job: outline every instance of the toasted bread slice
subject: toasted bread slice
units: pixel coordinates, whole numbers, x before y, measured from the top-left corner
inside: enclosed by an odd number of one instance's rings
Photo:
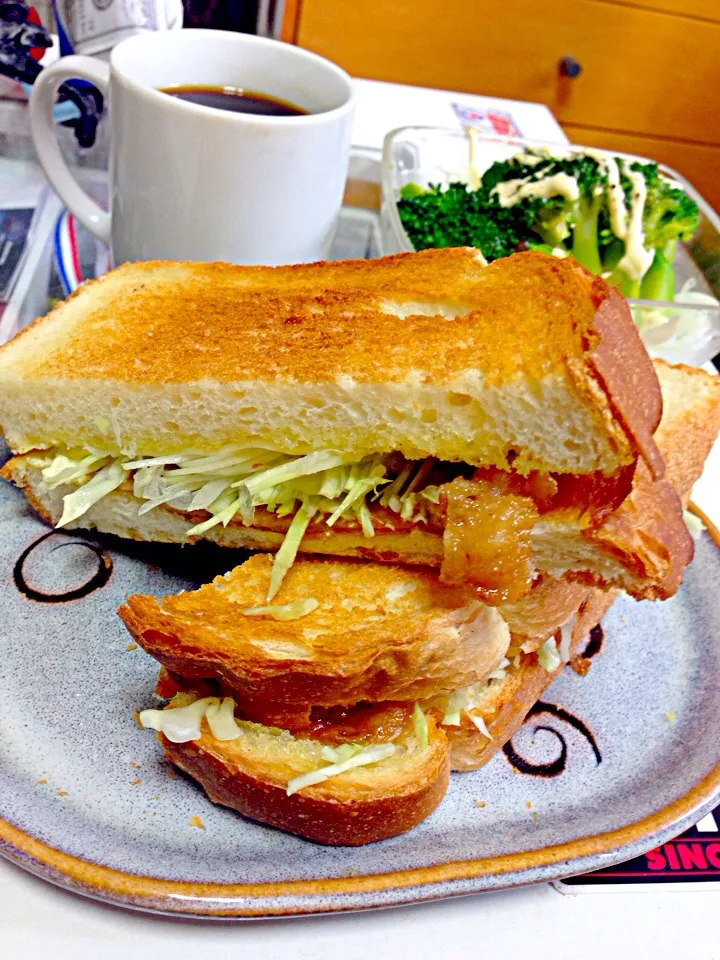
[[[679,364],[674,365],[658,359],[653,363],[661,385],[663,401],[663,415],[655,437],[666,465],[665,478],[679,494],[683,503],[687,504],[694,484],[702,472],[705,461],[720,431],[720,376],[710,375],[699,369]]]
[[[171,672],[189,678],[217,678],[242,701],[243,696],[286,704],[329,706],[392,700],[416,700],[479,681],[494,670],[505,655],[510,639],[509,629],[496,609],[479,604],[472,589],[442,586],[433,571],[361,563],[314,560],[297,561],[291,568],[268,614],[246,616],[244,611],[265,606],[272,564],[266,555],[255,555],[234,570],[196,591],[157,599],[142,595],[130,596],[118,612],[136,641]],[[271,615],[286,605],[302,603],[313,598],[318,606],[299,619],[277,620]]]
[[[397,451],[414,460],[428,456],[506,469],[612,474],[642,455],[657,476],[664,469],[652,437],[660,416],[660,394],[655,375],[622,296],[575,263],[528,251],[484,266],[476,249],[430,250],[380,259],[272,268],[165,262],[128,264],[86,285],[0,350],[0,426],[15,453],[54,446],[89,447],[117,454],[121,445],[145,456],[212,451],[229,444],[257,445],[292,454],[335,448],[355,457]]]
[[[530,531],[531,561],[536,571],[558,578],[568,575],[585,584],[622,588],[635,597],[652,599],[669,597],[677,590],[683,569],[692,556],[692,542],[682,521],[679,499],[666,481],[652,481],[643,463],[638,465],[633,489],[622,505],[596,527],[588,527],[584,518],[563,511],[542,516]],[[88,509],[79,520],[68,523],[66,529],[94,529],[128,538],[166,542],[190,542],[204,538],[225,546],[276,552],[283,542],[290,518],[271,518],[272,529],[257,528],[264,521],[256,515],[253,527],[244,527],[240,520],[212,527],[199,536],[186,537],[198,518],[161,505],[147,513],[139,514],[140,503],[128,489],[121,488],[109,493]],[[300,553],[364,559],[385,563],[440,567],[446,554],[442,531],[417,523],[399,532],[376,528],[374,537],[366,537],[358,526],[357,531],[331,529],[322,523],[309,525],[300,545]],[[75,489],[67,485],[51,488],[42,480],[43,459],[35,454],[15,457],[5,465],[0,475],[21,487],[32,505],[48,523],[57,524],[62,514],[64,496]]]
[[[317,740],[294,738],[288,731],[239,720],[242,733],[237,739],[223,742],[213,737],[204,719],[199,740],[175,744],[161,734],[157,735],[169,759],[201,784],[210,799],[251,818],[323,844],[356,846],[394,836],[415,827],[439,805],[447,789],[449,778],[449,753],[447,740],[432,719],[428,718],[428,745],[423,747],[412,729],[395,741],[396,754],[370,766],[358,767],[287,796],[288,781],[299,775],[328,765],[321,755],[323,744]]]

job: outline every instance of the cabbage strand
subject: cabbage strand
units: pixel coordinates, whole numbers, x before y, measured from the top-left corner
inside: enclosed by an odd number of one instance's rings
[[[133,495],[142,502],[137,513],[144,515],[162,504],[186,513],[200,512],[210,514],[187,530],[187,537],[196,537],[221,524],[226,526],[239,515],[244,525],[253,525],[255,507],[262,507],[279,517],[293,516],[284,541],[275,559],[267,602],[275,596],[300,547],[305,532],[312,521],[332,527],[344,516],[358,521],[365,537],[375,536],[368,502],[376,501],[408,521],[427,521],[427,503],[439,501],[438,487],[427,485],[435,460],[407,461],[396,477],[387,476],[393,456],[369,455],[357,461],[337,451],[317,451],[299,457],[261,448],[228,447],[208,455],[175,454],[142,458],[113,457],[100,451],[78,449],[58,452],[42,472],[44,481],[50,489],[69,483],[78,487],[66,495],[60,526],[80,518],[89,508],[118,487],[132,485]]]

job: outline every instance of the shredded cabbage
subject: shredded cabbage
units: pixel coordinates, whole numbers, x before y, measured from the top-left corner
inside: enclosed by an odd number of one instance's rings
[[[172,743],[181,743],[197,740],[201,737],[201,722],[206,713],[207,708],[212,704],[219,705],[221,700],[216,697],[208,697],[196,700],[186,706],[164,709],[152,709],[141,711],[139,715],[140,724],[146,728],[150,728],[163,733]]]
[[[305,787],[320,783],[354,768],[374,764],[386,759],[393,755],[396,751],[396,747],[389,743],[370,746],[342,761],[334,763],[328,766],[306,772],[293,778],[288,782],[286,790],[288,796],[292,795]]]
[[[467,708],[468,702],[468,695],[469,687],[460,688],[452,693],[449,698],[442,721],[442,725],[451,726],[460,726],[461,722],[461,712]]]
[[[342,762],[362,752],[364,746],[352,743],[343,743],[336,747],[324,746],[321,751],[321,758],[332,763]]]
[[[234,713],[236,706],[235,699],[226,696],[221,703],[215,702],[215,698],[207,698],[212,701],[206,707],[205,716],[211,733],[218,741],[226,741],[238,739],[244,733],[235,721]]]
[[[438,487],[433,485],[429,485],[422,490],[421,494],[424,498],[433,503],[439,503],[440,492]]]
[[[197,536],[209,529],[219,524],[226,526],[235,515],[239,508],[239,499],[234,499],[229,504],[213,514],[209,519],[194,526],[187,531],[186,537]]]
[[[415,702],[413,710],[413,717],[415,732],[417,738],[422,748],[425,749],[429,746],[429,735],[427,718],[419,703]]]
[[[359,508],[359,517],[364,537],[373,537],[375,532],[369,508],[364,499]]]
[[[128,453],[117,458],[97,450],[58,450],[43,471],[43,478],[52,488],[66,483],[79,487],[65,496],[62,525],[80,517],[92,505],[127,479],[132,482],[134,496],[141,501],[138,512],[143,515],[164,504],[183,512],[206,511],[210,515],[187,531],[187,537],[196,537],[221,524],[227,525],[239,515],[245,525],[252,525],[255,507],[263,507],[281,517],[294,517],[274,566],[269,600],[274,596],[287,569],[291,566],[310,519],[331,527],[346,514],[358,521],[366,538],[376,534],[368,501],[377,501],[406,520],[418,522],[427,520],[426,505],[439,502],[439,487],[426,484],[435,463],[432,458],[406,462],[395,479],[387,475],[398,455],[370,455],[355,463],[345,454],[335,451],[318,451],[297,457],[260,447],[224,447],[212,454],[175,454],[140,457]],[[117,423],[110,426],[118,439]]]
[[[163,709],[149,709],[140,712],[139,719],[142,726],[162,732],[167,739],[175,743],[182,743],[199,739],[201,735],[201,724],[203,717],[206,718],[211,734],[218,740],[223,741],[238,739],[243,732],[236,722],[234,715],[236,704],[233,698],[205,697],[180,707],[170,707]]]
[[[574,616],[560,627],[561,639],[559,647],[559,654],[562,662],[566,663],[570,661],[571,645],[574,621]]]
[[[64,508],[61,518],[57,526],[62,527],[81,516],[92,506],[109,493],[116,489],[125,480],[125,474],[120,464],[115,462],[101,468],[89,481],[72,493],[66,495],[63,499]]]
[[[486,676],[482,681],[464,688],[459,688],[448,696],[436,698],[430,702],[444,711],[441,724],[447,726],[461,726],[461,713],[466,713],[471,720],[477,725],[476,720],[471,711],[478,707],[493,684],[501,682],[506,678],[508,667],[512,664],[509,659],[503,658],[495,669]]]
[[[469,718],[479,731],[487,738],[491,740],[493,739],[482,716],[471,713],[468,713]]]
[[[189,504],[188,511],[204,510],[209,508],[230,485],[228,480],[223,479],[207,481],[195,494]]]
[[[312,597],[286,604],[260,606],[252,608],[248,608],[242,611],[245,616],[268,616],[275,620],[283,621],[300,619],[315,610],[319,605],[317,599]]]
[[[376,465],[372,467],[370,475],[368,477],[356,479],[353,483],[349,491],[341,502],[326,521],[328,526],[332,527],[339,518],[358,500],[365,497],[366,494],[377,487],[378,483],[382,480],[386,469],[381,465]]]
[[[294,562],[301,542],[314,511],[303,503],[295,514],[281,546],[274,558],[270,578],[268,591],[266,599],[269,604],[279,590],[285,575]]]
[[[314,475],[352,461],[349,457],[332,451],[319,451],[289,461],[244,480],[235,482],[232,486],[244,486],[253,497],[264,489],[310,475]]]
[[[90,454],[78,460],[67,456],[57,455],[50,464],[42,470],[42,477],[47,486],[52,489],[60,485],[80,481],[84,483],[102,466],[106,464],[110,458],[106,456]]]
[[[123,466],[125,470],[132,470],[149,467],[172,465],[176,465],[180,464],[188,458],[184,455],[171,455],[173,456],[148,458],[125,462]]]
[[[537,653],[539,664],[548,672],[554,672],[563,662],[557,647],[554,637],[551,637],[541,646]]]
[[[492,672],[487,675],[487,680],[504,680],[506,676],[506,670],[509,665],[510,667],[510,660],[506,657],[504,657],[496,668]]]

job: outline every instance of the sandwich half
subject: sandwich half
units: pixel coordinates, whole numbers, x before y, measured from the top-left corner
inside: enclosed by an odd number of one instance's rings
[[[267,598],[271,600],[298,551],[437,567],[444,583],[473,583],[486,604],[509,602],[525,596],[539,573],[625,589],[636,597],[664,597],[673,594],[692,551],[677,496],[662,478],[663,462],[653,438],[662,411],[659,384],[622,296],[573,262],[529,252],[484,265],[475,250],[454,248],[362,261],[274,268],[178,263],[129,264],[87,285],[0,350],[0,424],[15,455],[2,474],[20,485],[43,518],[68,528],[83,526],[134,538],[182,542],[205,538],[224,544],[277,552]],[[632,495],[634,508],[617,522],[617,508]]]
[[[499,611],[479,603],[472,588],[444,587],[431,571],[335,560],[299,560],[289,572],[273,605],[264,604],[272,566],[268,556],[258,555],[202,589],[157,601],[147,596],[131,596],[118,612],[135,639],[163,665],[156,692],[170,701],[162,709],[141,711],[140,723],[156,730],[168,757],[202,784],[210,798],[253,818],[322,843],[355,845],[395,835],[417,824],[433,810],[446,791],[450,766],[450,746],[438,723],[421,709],[419,701],[467,683],[483,682],[503,663],[511,635]]]

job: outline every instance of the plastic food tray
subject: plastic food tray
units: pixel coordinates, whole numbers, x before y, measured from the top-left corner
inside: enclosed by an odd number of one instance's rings
[[[462,130],[415,126],[400,128],[389,133],[385,140],[381,169],[382,196],[380,225],[384,252],[389,253],[414,250],[398,214],[397,203],[400,189],[411,181],[424,186],[456,180],[468,181],[471,167],[471,136],[473,141],[474,165],[479,174],[495,161],[505,159],[526,147],[546,147],[557,150],[560,146],[548,142],[485,135],[478,132],[467,133]],[[671,361],[699,365],[711,359],[720,349],[720,303],[713,306],[678,301],[673,302],[629,300],[646,346],[651,353]],[[700,210],[698,231],[688,244],[680,245],[674,266],[678,291],[690,280],[695,292],[720,297],[720,218],[690,184],[679,173],[660,164],[660,171],[678,182],[696,202]],[[609,155],[648,162],[647,158],[614,152]]]

